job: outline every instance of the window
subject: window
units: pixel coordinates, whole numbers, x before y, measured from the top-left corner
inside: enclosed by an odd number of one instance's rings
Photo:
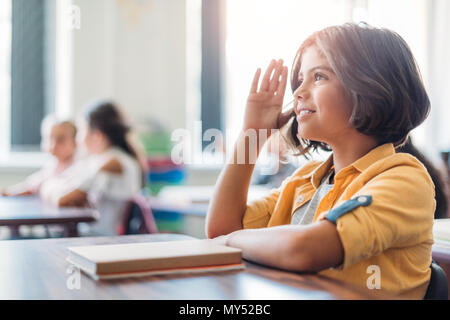
[[[45,115],[51,112],[56,112],[64,117],[70,115],[69,106],[71,97],[69,87],[70,71],[70,58],[71,31],[67,26],[69,0],[2,0],[0,4],[0,145],[1,156],[6,162],[11,156],[11,152],[26,151],[39,151],[40,143],[40,127],[41,121]]]
[[[9,108],[10,102],[10,82],[11,84],[10,70],[11,34],[11,1],[0,1],[0,154],[4,156],[9,148],[10,122]]]
[[[46,2],[38,0],[13,0],[11,8],[11,24],[12,28],[11,41],[11,97],[10,101],[11,129],[11,150],[18,151],[39,149],[40,137],[40,124],[45,112],[46,98],[46,63],[52,60],[46,61],[47,43],[45,20],[47,12],[45,6]]]
[[[423,141],[427,154],[437,158],[437,151],[450,151],[450,127],[448,124],[450,117],[450,110],[449,106],[450,96],[450,64],[448,58],[450,55],[450,44],[449,40],[450,28],[449,18],[450,12],[450,2],[445,0],[437,0],[435,1],[426,1],[426,41],[423,46],[428,49],[426,57],[428,67],[426,71],[428,88],[431,100],[431,113],[425,125],[425,137]]]
[[[223,83],[224,76],[223,72],[224,46],[224,29],[225,23],[224,18],[225,0],[186,0],[186,47],[187,70],[186,74],[187,102],[187,128],[192,132],[198,130],[197,125],[201,119],[201,135],[210,128],[222,130],[223,124],[223,96],[224,92]],[[193,142],[200,145],[193,147],[197,150],[201,150],[208,144],[207,140],[202,142],[197,141]]]

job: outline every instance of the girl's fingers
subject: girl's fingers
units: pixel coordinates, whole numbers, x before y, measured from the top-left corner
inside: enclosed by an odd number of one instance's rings
[[[280,80],[280,76],[283,70],[283,60],[281,59],[277,62],[276,66],[275,71],[271,80],[270,83],[269,91],[274,92],[276,91],[279,86]]]
[[[260,91],[267,91],[269,88],[271,75],[276,65],[276,61],[274,60],[272,60],[267,69],[264,76],[261,84]]]
[[[250,93],[255,93],[257,92],[259,79],[261,72],[261,70],[262,69],[258,68],[254,76],[253,81],[251,87]]]
[[[283,95],[285,92],[287,84],[288,70],[288,68],[283,66],[281,74],[281,79],[276,90],[277,95]]]

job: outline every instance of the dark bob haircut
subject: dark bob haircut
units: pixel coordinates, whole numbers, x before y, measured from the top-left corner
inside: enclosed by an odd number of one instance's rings
[[[108,139],[111,145],[119,148],[137,160],[138,160],[138,154],[132,145],[128,142],[127,135],[130,131],[130,128],[126,122],[118,106],[112,101],[105,100],[96,102],[90,105],[85,109],[84,114],[90,128],[93,129],[98,130],[104,134]]]
[[[387,29],[373,27],[365,23],[348,23],[343,25],[328,27],[313,34],[304,41],[297,53],[293,64],[291,76],[291,87],[294,92],[299,86],[299,73],[301,66],[303,53],[309,47],[315,45],[327,60],[331,67],[342,84],[352,104],[352,113],[349,121],[351,126],[364,134],[375,138],[379,145],[386,143],[393,143],[395,147],[402,146],[406,141],[410,131],[422,123],[427,117],[430,111],[430,104],[417,63],[407,43],[396,33]],[[322,142],[297,138],[298,126],[297,121],[293,121],[290,133],[294,141],[294,145],[301,155],[305,155],[320,148],[327,151],[331,150],[329,146]]]

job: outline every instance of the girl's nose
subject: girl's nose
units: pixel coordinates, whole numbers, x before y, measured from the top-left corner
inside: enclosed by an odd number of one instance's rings
[[[295,90],[294,95],[295,102],[294,103],[294,108],[297,113],[298,111],[297,109],[301,107],[308,99],[310,95],[309,96],[309,91],[307,90],[303,84],[300,87]]]

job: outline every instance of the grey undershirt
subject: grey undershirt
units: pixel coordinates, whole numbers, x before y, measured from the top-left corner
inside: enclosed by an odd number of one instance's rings
[[[291,224],[295,224],[306,225],[312,223],[317,209],[320,202],[333,187],[335,185],[330,183],[330,178],[333,172],[332,170],[330,173],[323,178],[320,185],[314,194],[311,200],[304,204],[296,210],[292,216],[291,220]]]

